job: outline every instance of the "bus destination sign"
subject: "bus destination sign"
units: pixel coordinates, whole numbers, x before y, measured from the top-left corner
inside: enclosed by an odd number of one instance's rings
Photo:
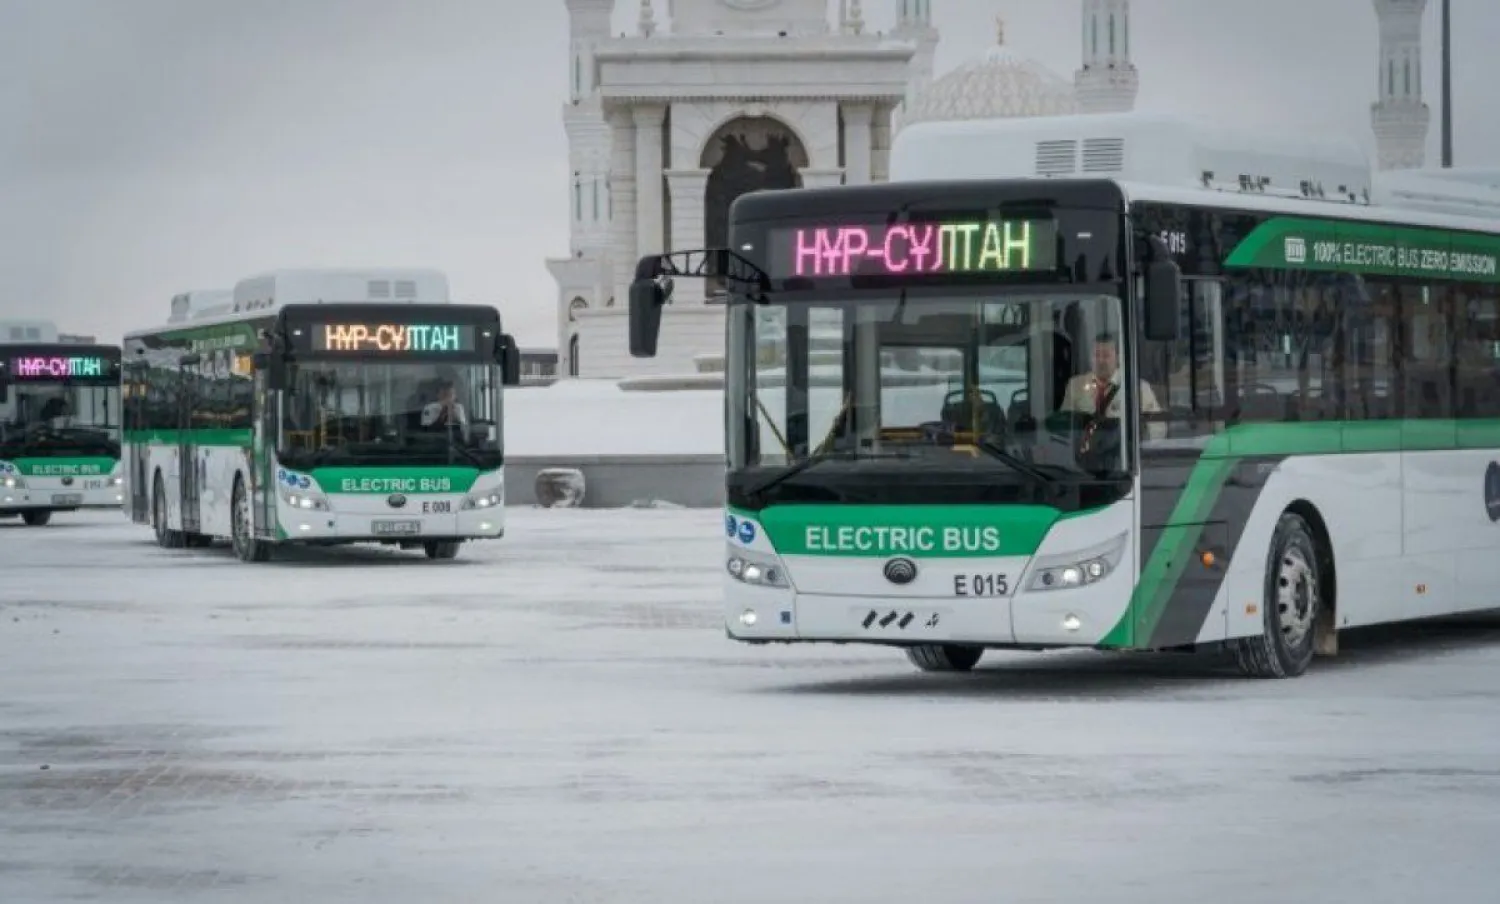
[[[470,324],[323,323],[312,326],[312,350],[320,352],[372,352],[390,354],[462,353],[475,351],[477,346],[477,326]]]
[[[10,360],[9,375],[12,380],[57,380],[77,378],[104,378],[109,376],[111,371],[110,364],[105,358],[97,356],[68,356],[34,355],[15,357]]]
[[[776,280],[856,276],[909,277],[1000,275],[1053,270],[1056,264],[1057,223],[1049,219],[968,219],[956,221],[862,224],[812,225],[770,230],[769,239],[770,277]]]

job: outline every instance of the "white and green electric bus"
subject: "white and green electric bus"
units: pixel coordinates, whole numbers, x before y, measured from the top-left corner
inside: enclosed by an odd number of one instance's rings
[[[61,340],[52,323],[29,322],[24,329],[8,330],[0,323],[0,519],[19,517],[29,526],[47,525],[54,513],[89,508],[113,508],[122,505],[123,491],[119,467],[121,449],[120,346]]]
[[[1316,654],[1335,654],[1338,630],[1500,606],[1500,221],[1441,211],[1494,209],[1495,200],[1451,175],[1374,177],[1361,154],[1224,135],[1169,121],[1128,115],[913,125],[896,142],[888,184],[748,193],[731,206],[728,250],[642,258],[630,293],[632,354],[652,356],[673,277],[710,276],[727,284],[727,541],[722,563],[727,634],[738,641],[867,643],[899,646],[924,671],[971,670],[985,649],[1229,650],[1251,676],[1297,676]]]
[[[275,272],[241,281],[232,292],[177,296],[168,325],[127,335],[124,346],[125,456],[131,520],[152,526],[162,547],[202,546],[226,538],[244,561],[265,561],[278,544],[331,545],[368,542],[423,549],[430,559],[453,559],[463,541],[502,537],[504,530],[502,386],[517,384],[519,357],[493,306],[450,304],[445,275],[429,270],[310,270]]]

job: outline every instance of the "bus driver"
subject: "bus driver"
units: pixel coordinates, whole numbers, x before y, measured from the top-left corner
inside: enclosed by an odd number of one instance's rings
[[[425,406],[421,414],[421,425],[426,428],[444,428],[454,425],[462,430],[467,428],[467,417],[463,405],[456,401],[456,388],[453,379],[444,378],[438,386],[437,400]]]
[[[1119,396],[1120,381],[1118,341],[1114,335],[1106,333],[1097,336],[1093,348],[1093,371],[1075,376],[1068,383],[1060,409],[1064,411],[1117,419],[1122,416],[1122,402]],[[1148,383],[1140,380],[1140,407],[1143,414],[1161,414],[1162,409]],[[1165,438],[1167,430],[1166,424],[1159,421],[1146,424],[1146,438],[1155,440]]]

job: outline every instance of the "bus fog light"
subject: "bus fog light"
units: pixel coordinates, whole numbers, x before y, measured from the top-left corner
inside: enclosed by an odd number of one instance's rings
[[[743,611],[739,617],[739,621],[746,626],[754,626],[758,620],[758,614],[752,609],[748,609]]]
[[[1069,632],[1077,632],[1081,627],[1082,621],[1075,615],[1070,613],[1062,619],[1062,627]]]

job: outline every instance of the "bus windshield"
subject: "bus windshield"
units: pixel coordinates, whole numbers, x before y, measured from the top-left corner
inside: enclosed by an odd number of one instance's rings
[[[843,471],[905,469],[940,475],[942,480],[1046,482],[1113,477],[1129,471],[1132,462],[1120,427],[1137,387],[1117,376],[1124,354],[1120,298],[1105,291],[1081,292],[1076,285],[1064,291],[1012,289],[986,294],[861,294],[851,299],[732,305],[728,365],[728,452],[730,468],[794,472],[800,482]]]
[[[119,456],[120,426],[120,389],[118,385],[81,385],[64,381],[50,382],[29,381],[9,386],[9,404],[0,405],[0,459],[31,457]]]
[[[500,372],[494,364],[464,364],[360,359],[332,361],[294,361],[288,365],[286,391],[283,395],[278,457],[287,466],[300,469],[366,464],[461,465],[488,470],[501,466],[502,453]]]

